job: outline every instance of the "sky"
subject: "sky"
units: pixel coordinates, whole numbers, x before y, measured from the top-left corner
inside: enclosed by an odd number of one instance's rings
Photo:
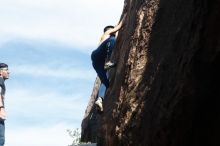
[[[67,134],[67,129],[73,129],[80,128],[81,124],[92,90],[96,75],[91,63],[90,54],[97,46],[104,27],[107,25],[116,25],[120,18],[122,12],[124,1],[122,0],[42,0],[0,0],[0,62],[8,63],[10,72],[10,79],[5,82],[7,88],[5,101],[7,114],[6,127],[6,142],[5,146],[67,146],[71,144],[72,138]]]

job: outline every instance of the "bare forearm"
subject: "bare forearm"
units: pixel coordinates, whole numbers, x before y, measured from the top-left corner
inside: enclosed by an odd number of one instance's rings
[[[6,115],[4,105],[3,96],[0,96],[0,119],[6,120],[4,119],[6,119]]]
[[[3,96],[0,96],[0,107],[4,107],[4,105]]]
[[[113,34],[118,32],[119,30],[123,25],[125,20],[126,14],[125,14],[121,20],[118,24],[119,25],[117,25],[112,29],[107,30],[101,37],[99,44],[100,45],[105,39],[109,37],[109,35]],[[117,34],[116,35],[117,37]]]
[[[123,25],[125,20],[126,14],[125,14],[119,23],[112,29],[106,32],[109,34],[114,33],[118,31],[119,31],[119,28],[120,30]]]

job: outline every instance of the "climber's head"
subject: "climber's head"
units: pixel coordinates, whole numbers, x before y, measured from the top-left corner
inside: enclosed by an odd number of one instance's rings
[[[104,34],[107,30],[111,29],[114,29],[114,26],[110,25],[106,26],[104,29]],[[110,36],[115,36],[115,33],[111,33]]]
[[[104,32],[105,32],[110,29],[113,29],[115,27],[111,25],[109,25],[104,28]]]

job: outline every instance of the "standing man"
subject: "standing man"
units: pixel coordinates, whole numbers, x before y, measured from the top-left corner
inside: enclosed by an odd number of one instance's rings
[[[4,122],[6,118],[5,108],[4,101],[6,88],[4,82],[5,80],[9,78],[9,74],[8,65],[4,63],[0,63],[0,146],[4,146],[5,140],[5,126]]]

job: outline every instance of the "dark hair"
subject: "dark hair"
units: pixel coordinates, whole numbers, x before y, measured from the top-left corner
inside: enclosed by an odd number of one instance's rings
[[[3,68],[9,67],[8,66],[8,65],[4,63],[0,63],[0,69]]]
[[[106,26],[104,29],[104,31],[105,33],[108,29],[113,28],[115,27],[111,25]]]

